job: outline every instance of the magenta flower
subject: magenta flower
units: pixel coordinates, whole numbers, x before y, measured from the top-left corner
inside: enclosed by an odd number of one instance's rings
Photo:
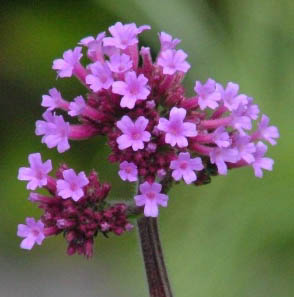
[[[202,84],[200,81],[196,81],[195,85],[194,90],[198,95],[198,103],[202,111],[208,107],[212,109],[216,109],[218,106],[217,100],[218,101],[222,100],[221,99],[221,95],[220,93],[216,91],[216,84],[214,80],[210,79],[208,79],[206,83]]]
[[[123,116],[121,120],[116,123],[117,127],[123,132],[123,135],[122,135],[117,138],[117,142],[120,150],[123,150],[131,146],[133,150],[136,151],[144,148],[144,142],[149,142],[151,137],[151,134],[147,131],[145,131],[149,121],[145,117],[141,116],[134,122],[127,116]]]
[[[254,170],[255,176],[259,178],[261,178],[263,177],[263,173],[262,169],[269,170],[267,171],[272,171],[273,166],[274,162],[271,158],[265,157],[264,156],[267,151],[267,146],[263,143],[260,140],[256,145],[256,151],[254,154],[255,161],[251,164]]]
[[[173,49],[182,41],[178,39],[173,39],[173,38],[170,34],[163,32],[159,32],[158,35],[160,41],[161,47],[161,51],[170,50],[168,49]]]
[[[186,184],[190,184],[198,179],[194,171],[200,171],[205,168],[204,167],[201,158],[197,157],[198,158],[191,158],[189,152],[181,152],[176,160],[171,161],[170,168],[173,169],[172,176],[176,181],[178,181],[183,178],[186,183]]]
[[[244,129],[247,130],[251,130],[252,128],[252,123],[251,118],[246,115],[246,105],[240,104],[239,105],[236,110],[232,111],[230,126],[237,130],[241,135],[245,134]]]
[[[147,30],[151,29],[151,27],[146,25],[141,26],[137,28],[136,24],[132,23],[123,25],[121,22],[117,22],[116,24],[110,27],[109,28],[109,32],[111,33],[112,37],[104,37],[103,42],[104,46],[113,46],[115,47],[123,50],[130,46],[134,45],[138,43],[138,40],[137,35],[141,33],[145,30]]]
[[[91,36],[84,38],[78,43],[83,46],[88,47],[88,49],[87,53],[88,57],[94,61],[95,61],[101,57],[102,51],[102,43],[103,39],[105,36],[105,32],[102,32],[98,34],[96,38],[95,38]]]
[[[68,140],[69,135],[70,131],[70,124],[64,121],[63,117],[61,115],[57,116],[58,115],[53,114],[49,111],[46,111],[43,115],[44,121],[38,120],[36,123],[36,129],[35,131],[36,135],[44,135],[42,138],[42,143],[44,143],[50,148],[57,147],[58,153],[62,153],[69,149],[70,147]]]
[[[47,180],[48,174],[52,169],[52,165],[51,160],[47,160],[47,161],[43,163],[41,157],[40,153],[32,153],[34,154],[30,154],[28,158],[30,166],[29,168],[25,167],[21,167],[19,170],[18,177],[19,180],[30,181],[27,185],[27,189],[32,190],[34,190],[39,187],[43,187],[43,186],[47,185]]]
[[[42,98],[42,102],[41,104],[43,107],[47,107],[48,110],[51,111],[57,108],[62,108],[67,109],[68,105],[68,102],[67,102],[62,98],[61,93],[55,88],[53,88],[49,90],[49,95],[43,95]]]
[[[230,136],[224,127],[223,126],[218,128],[213,132],[213,140],[216,145],[221,148],[226,148],[230,146],[232,141]]]
[[[143,74],[141,74],[137,77],[136,73],[133,71],[129,72],[127,72],[125,76],[125,81],[117,81],[113,83],[112,88],[113,93],[118,94],[123,96],[121,100],[120,105],[122,108],[126,107],[130,109],[133,109],[137,100],[146,100],[150,92],[149,88],[147,84],[148,80]]]
[[[78,116],[82,114],[86,106],[86,103],[83,97],[81,96],[77,96],[74,100],[74,101],[70,103],[69,108],[68,114],[73,117],[76,116]]]
[[[120,169],[118,173],[122,180],[127,181],[133,182],[138,180],[138,170],[136,165],[132,162],[122,161],[124,162],[120,163]]]
[[[163,207],[167,207],[168,197],[166,194],[161,194],[162,185],[158,183],[151,183],[145,182],[139,186],[140,191],[141,195],[137,195],[134,197],[136,205],[139,206],[144,206],[144,215],[147,217],[157,217],[159,212],[158,207],[159,205]]]
[[[236,163],[239,159],[239,155],[237,150],[236,149],[224,148],[218,148],[218,147],[213,149],[210,153],[210,159],[211,163],[216,165],[218,169],[218,173],[221,175],[226,175],[227,173],[227,164],[224,162]]]
[[[119,55],[121,54],[115,54],[110,57],[110,62],[109,60],[108,65],[111,71],[117,73],[123,73],[131,69],[132,67],[132,62],[129,56],[125,54]]]
[[[77,47],[73,49],[75,50],[69,50],[65,51],[63,55],[63,59],[57,59],[53,61],[53,65],[52,68],[57,71],[59,77],[63,78],[66,77],[71,77],[76,66],[77,65],[78,65],[82,55],[81,50],[82,52],[82,47]]]
[[[169,120],[164,118],[160,118],[157,128],[161,131],[165,132],[165,142],[173,146],[177,145],[181,148],[189,146],[188,145],[187,137],[193,137],[197,135],[196,124],[188,122],[184,122],[186,115],[187,111],[183,108],[173,107],[170,112]]]
[[[89,67],[92,73],[93,74],[88,74],[86,77],[86,83],[90,85],[91,91],[92,89],[95,93],[103,89],[109,89],[111,86],[113,82],[112,72],[110,70],[107,64],[106,63],[102,63],[98,61],[93,64],[92,63]]]
[[[266,115],[262,115],[261,120],[258,125],[258,129],[257,130],[254,134],[256,139],[258,138],[263,139],[267,141],[272,145],[276,145],[277,142],[276,142],[275,138],[279,138],[279,132],[276,126],[269,126],[269,123],[270,119]]]
[[[19,224],[18,227],[17,236],[24,238],[19,246],[24,249],[31,250],[35,244],[41,245],[44,239],[45,239],[44,230],[44,225],[41,220],[35,221],[35,219],[33,218],[28,217],[27,219],[26,217],[26,224]]]
[[[68,169],[63,171],[63,178],[65,179],[61,179],[57,180],[57,189],[58,195],[64,199],[71,198],[75,201],[77,201],[82,198],[84,194],[83,187],[87,185],[89,181],[84,172],[81,172],[77,175],[73,169]]]
[[[158,59],[157,64],[163,68],[163,74],[167,74],[172,75],[178,71],[186,73],[189,70],[190,66],[185,60],[187,58],[187,54],[182,50],[166,50],[161,53],[161,54]]]
[[[253,162],[254,162],[255,158],[254,159],[254,154],[256,150],[255,144],[253,142],[249,142],[251,141],[251,137],[247,135],[234,135],[233,140],[233,148],[237,149],[237,150],[239,154],[239,159],[244,160],[249,164]]]

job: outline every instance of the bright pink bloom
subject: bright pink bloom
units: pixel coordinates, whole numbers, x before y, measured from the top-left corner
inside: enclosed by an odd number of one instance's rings
[[[249,142],[251,141],[251,137],[247,135],[243,135],[236,134],[233,138],[233,148],[237,149],[239,154],[239,159],[244,160],[249,164],[253,162],[254,162],[255,158],[254,159],[254,154],[256,150],[255,144],[253,142]]]
[[[95,92],[97,92],[103,89],[109,89],[111,86],[113,82],[112,72],[110,70],[107,64],[106,63],[102,63],[98,61],[93,64],[92,63],[89,67],[92,73],[93,74],[88,74],[86,77],[86,83],[89,84],[91,89]]]
[[[61,115],[57,116],[58,115],[53,114],[49,111],[46,111],[43,115],[44,121],[40,120],[36,122],[36,129],[35,131],[36,135],[44,135],[42,138],[42,143],[44,143],[50,148],[57,147],[58,153],[62,153],[69,149],[70,147],[68,140],[69,135],[70,131],[70,124],[64,121],[63,117]]]
[[[85,186],[89,183],[89,181],[84,172],[81,172],[77,175],[73,169],[68,169],[63,171],[63,178],[65,179],[61,179],[57,180],[57,189],[58,195],[62,197],[64,199],[70,198],[71,197],[74,201],[78,201],[79,199],[83,197],[84,193],[83,188]]]
[[[49,95],[43,95],[42,97],[42,101],[41,105],[44,107],[47,107],[49,111],[51,111],[57,108],[62,108],[67,109],[68,105],[68,102],[67,102],[62,98],[61,93],[55,88],[53,88],[49,90]]]
[[[110,57],[110,61],[108,62],[107,62],[109,67],[112,72],[119,73],[123,73],[127,71],[132,68],[132,61],[128,55],[124,54],[120,55],[121,54],[115,54]]]
[[[144,206],[144,215],[147,217],[157,217],[159,212],[158,207],[159,205],[163,207],[167,207],[168,197],[166,194],[161,194],[162,185],[158,183],[151,183],[145,182],[139,186],[140,191],[141,195],[137,195],[134,197],[136,205],[139,206]]]
[[[208,79],[206,83],[202,84],[200,81],[196,81],[195,85],[194,90],[198,95],[198,103],[202,111],[208,107],[212,109],[216,109],[218,106],[217,100],[218,101],[222,100],[221,99],[221,95],[220,93],[216,91],[216,84],[214,80],[210,79]]]
[[[82,39],[79,44],[89,48],[88,49],[87,54],[90,59],[94,61],[101,58],[103,54],[102,51],[102,43],[103,39],[105,36],[105,32],[102,32],[98,34],[96,38],[90,36]]]
[[[165,132],[165,142],[173,146],[177,145],[181,148],[189,146],[188,145],[187,137],[193,137],[197,135],[196,124],[188,122],[184,122],[186,115],[186,109],[182,108],[173,107],[170,112],[169,120],[164,118],[160,118],[157,128],[161,131]]]
[[[77,96],[74,100],[74,101],[70,103],[69,108],[68,114],[73,117],[76,116],[81,115],[83,112],[86,106],[86,103],[82,96]]]
[[[185,60],[187,58],[187,54],[182,50],[166,50],[161,53],[161,54],[158,59],[157,64],[163,68],[163,74],[167,74],[172,75],[178,71],[186,73],[189,70],[190,66]]]
[[[176,181],[178,181],[183,178],[186,183],[186,184],[190,184],[198,179],[194,171],[194,170],[199,171],[200,171],[205,168],[204,167],[201,158],[197,157],[198,158],[191,158],[189,152],[182,152],[178,155],[178,159],[171,161],[170,168],[173,169],[172,176]]]
[[[127,181],[133,182],[138,180],[138,170],[136,165],[132,162],[122,161],[124,162],[120,163],[120,169],[118,173],[122,180]]]
[[[47,161],[43,163],[41,157],[40,153],[33,153],[28,156],[30,166],[29,168],[25,167],[20,167],[18,175],[18,179],[21,180],[30,181],[27,185],[27,189],[31,190],[35,190],[38,187],[42,187],[46,185],[47,185],[47,178],[48,174],[52,169],[52,164],[51,160],[47,160]]]
[[[148,84],[147,86],[148,80],[143,74],[141,74],[137,77],[136,73],[133,71],[131,71],[126,73],[125,77],[125,81],[117,81],[113,83],[112,88],[113,93],[118,94],[123,96],[121,100],[120,105],[122,108],[126,107],[130,109],[133,109],[137,100],[146,100],[150,92]]]
[[[256,177],[261,178],[263,177],[263,173],[262,169],[269,170],[267,171],[272,171],[273,166],[274,162],[271,158],[265,157],[264,156],[267,151],[267,146],[263,143],[260,140],[256,145],[256,151],[254,154],[255,161],[252,164],[254,171]]]
[[[26,218],[26,224],[19,224],[18,227],[17,236],[24,238],[19,246],[24,249],[31,250],[35,244],[41,245],[44,239],[45,239],[44,230],[44,225],[41,221],[41,220],[36,221],[34,220],[36,219],[28,217],[30,218]]]
[[[131,146],[133,150],[136,151],[144,148],[144,142],[149,142],[151,137],[151,134],[147,131],[145,131],[149,121],[145,117],[141,116],[134,122],[127,116],[123,116],[121,120],[116,123],[117,127],[123,132],[123,135],[122,135],[117,138],[117,142],[120,150],[123,150]]]
[[[82,52],[82,47],[77,47],[73,49],[75,50],[69,50],[65,51],[63,55],[63,59],[57,59],[53,61],[53,65],[52,68],[57,71],[59,77],[63,78],[64,77],[71,77],[76,66],[77,65],[78,65],[82,55],[81,50]]]
[[[159,32],[158,35],[160,41],[161,47],[161,51],[170,50],[168,49],[173,49],[182,41],[178,39],[173,39],[173,38],[170,34],[163,32]]]
[[[254,138],[258,138],[263,139],[267,141],[272,145],[276,145],[277,142],[276,142],[275,138],[279,138],[279,132],[277,127],[275,126],[269,126],[269,123],[270,119],[266,115],[262,115],[261,120],[258,125],[258,128],[256,132],[254,133],[256,137]]]

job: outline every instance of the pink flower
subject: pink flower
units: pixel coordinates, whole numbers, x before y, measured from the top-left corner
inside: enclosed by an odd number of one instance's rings
[[[79,199],[83,197],[84,193],[83,188],[85,186],[89,183],[89,181],[84,172],[81,172],[77,175],[73,169],[68,169],[63,171],[63,178],[65,179],[61,179],[57,180],[57,189],[58,195],[62,197],[64,199],[70,198],[71,197],[74,201],[78,201]]]
[[[120,105],[122,108],[126,107],[130,109],[133,109],[137,100],[146,100],[148,96],[150,93],[149,86],[147,85],[148,79],[142,74],[141,74],[137,77],[136,73],[133,71],[129,72],[127,72],[125,76],[125,82],[121,81],[117,81],[113,83],[112,88],[113,93],[118,94],[123,96],[121,100]]]
[[[159,123],[157,127],[160,130],[165,132],[165,142],[173,146],[177,145],[181,148],[188,146],[188,142],[186,137],[193,137],[197,135],[196,126],[194,123],[184,122],[186,115],[186,109],[182,108],[173,107],[170,113],[169,120],[164,118],[160,118]]]
[[[132,68],[132,62],[129,56],[125,54],[119,55],[121,54],[115,54],[110,57],[110,61],[108,62],[107,62],[109,67],[112,72],[119,73],[123,73],[127,71]]]
[[[69,50],[65,51],[63,55],[63,59],[57,59],[53,61],[53,65],[52,68],[57,71],[59,77],[63,78],[64,77],[71,77],[76,66],[79,62],[82,56],[82,47],[77,47],[73,49],[75,50]]]
[[[118,173],[122,180],[126,181],[127,180],[131,182],[137,181],[138,179],[138,170],[136,165],[132,162],[123,161],[120,165],[120,169]]]
[[[250,142],[251,138],[251,137],[247,135],[243,135],[235,134],[233,138],[233,148],[237,149],[239,154],[239,159],[245,160],[249,165],[251,163],[255,161],[254,155],[256,148],[254,143]]]
[[[212,164],[216,164],[216,165],[218,169],[218,173],[221,175],[226,175],[227,173],[227,166],[225,162],[227,162],[236,163],[239,159],[239,155],[237,150],[235,149],[221,148],[214,148],[210,153],[210,160]]]
[[[68,102],[67,102],[62,98],[61,93],[55,88],[53,88],[49,90],[49,95],[43,95],[42,97],[42,101],[41,105],[44,107],[47,107],[49,111],[51,111],[57,108],[62,108],[67,109],[68,105]]]
[[[201,158],[197,157],[198,158],[191,158],[189,152],[182,152],[178,155],[178,159],[171,161],[170,168],[173,169],[172,176],[176,181],[178,181],[183,178],[186,183],[186,184],[190,184],[198,179],[194,171],[194,170],[199,171],[200,171],[205,168],[204,167]]]
[[[172,75],[178,71],[184,72],[185,73],[189,70],[190,66],[185,60],[187,58],[187,54],[182,50],[166,50],[161,53],[161,54],[158,59],[157,64],[163,68],[163,74],[167,74]]]
[[[221,148],[225,148],[230,146],[231,144],[231,139],[228,133],[224,127],[222,126],[218,128],[213,132],[213,140],[216,145]]]
[[[57,147],[58,153],[62,153],[69,149],[70,147],[68,140],[69,135],[70,131],[70,124],[64,121],[63,117],[61,115],[57,116],[58,115],[53,114],[49,111],[46,111],[43,115],[44,121],[40,120],[36,122],[36,129],[35,131],[36,135],[44,135],[42,138],[42,143],[44,143],[50,148]]]
[[[269,126],[269,123],[270,119],[266,115],[262,115],[261,120],[258,125],[258,129],[257,130],[254,134],[256,134],[257,137],[255,138],[260,138],[265,140],[269,142],[272,145],[276,145],[277,142],[276,142],[275,138],[279,138],[279,132],[276,126]]]
[[[173,49],[182,41],[178,39],[173,39],[173,38],[170,34],[163,32],[159,32],[158,35],[160,42],[161,46],[161,50],[163,51],[171,49]]]
[[[41,245],[44,239],[45,239],[44,230],[44,224],[40,221],[42,220],[35,221],[35,219],[33,218],[26,218],[26,225],[24,224],[19,224],[18,227],[17,236],[24,238],[19,246],[24,249],[31,250],[35,244]]]
[[[195,85],[194,90],[198,95],[198,103],[202,111],[208,107],[212,109],[216,109],[218,106],[217,100],[218,101],[222,100],[221,99],[221,95],[220,93],[216,91],[216,84],[214,80],[210,79],[208,79],[206,83],[202,85],[200,81],[196,81]]]
[[[91,89],[95,92],[97,92],[103,89],[109,89],[111,86],[113,82],[112,72],[110,70],[107,64],[106,63],[102,63],[98,61],[93,64],[92,63],[89,67],[92,73],[93,74],[88,74],[86,77],[86,83],[89,84]]]
[[[52,164],[51,160],[47,160],[46,162],[42,163],[42,161],[40,153],[34,153],[29,155],[28,160],[29,158],[30,168],[24,167],[20,167],[18,175],[18,179],[21,180],[30,181],[27,185],[27,189],[31,190],[35,190],[38,187],[42,187],[46,185],[47,185],[47,178],[48,174],[52,169]]]
[[[253,104],[253,98],[249,97],[247,99],[248,102],[245,109],[244,114],[246,116],[252,119],[253,120],[257,120],[259,113],[259,108],[257,104]]]
[[[125,49],[130,46],[138,43],[138,40],[137,35],[144,31],[145,30],[149,30],[151,26],[144,25],[137,28],[136,24],[132,23],[123,25],[121,22],[117,22],[116,24],[110,27],[109,28],[109,32],[111,33],[112,37],[105,37],[103,41],[104,46],[113,46],[120,49]]]
[[[94,61],[101,57],[102,53],[102,43],[103,39],[105,36],[105,32],[102,32],[98,34],[96,38],[90,36],[82,39],[79,44],[84,46],[88,47],[88,49],[87,53],[88,57]]]
[[[139,186],[140,191],[141,195],[137,195],[134,197],[136,205],[139,206],[144,206],[144,215],[147,217],[157,217],[158,215],[158,206],[167,207],[168,197],[166,194],[162,194],[160,193],[162,188],[161,184],[157,183],[151,183],[145,182]]]
[[[83,112],[86,106],[85,100],[84,100],[82,96],[77,96],[74,100],[74,102],[71,102],[69,106],[69,109],[68,114],[73,117],[76,116],[81,115]]]
[[[251,130],[252,128],[252,122],[251,118],[246,115],[246,105],[240,104],[239,104],[237,108],[232,112],[230,126],[239,131],[240,134],[245,134],[244,129],[247,130]]]
[[[263,177],[263,173],[262,169],[269,170],[267,171],[272,171],[273,166],[274,162],[271,158],[265,157],[264,156],[267,151],[267,146],[263,143],[260,140],[256,145],[256,151],[254,154],[255,161],[252,164],[254,171],[256,177],[261,178]]]
[[[117,142],[120,150],[123,150],[131,146],[133,150],[136,151],[144,148],[144,142],[149,142],[151,137],[151,134],[147,131],[145,131],[149,121],[145,117],[141,116],[133,123],[133,121],[127,116],[123,116],[121,120],[116,123],[117,127],[123,132],[123,135],[122,135],[117,138]]]

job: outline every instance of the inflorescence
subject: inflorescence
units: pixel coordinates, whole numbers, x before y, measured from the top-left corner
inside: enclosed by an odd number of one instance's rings
[[[59,154],[69,150],[71,140],[82,140],[101,135],[106,136],[111,152],[108,158],[111,163],[118,163],[120,168],[118,174],[122,180],[138,184],[138,192],[132,205],[125,202],[113,203],[106,200],[111,187],[107,183],[101,184],[96,172],[92,171],[88,176],[83,172],[78,173],[64,164],[59,167],[55,178],[48,175],[53,168],[50,160],[43,163],[39,153],[29,154],[30,168],[20,168],[18,179],[28,181],[27,189],[34,191],[38,188],[45,188],[49,194],[44,196],[33,191],[29,197],[30,201],[37,204],[45,212],[37,222],[34,218],[26,218],[26,224],[18,225],[18,236],[23,237],[21,248],[31,249],[36,242],[39,246],[46,237],[63,233],[68,245],[68,254],[80,253],[90,257],[93,252],[93,239],[99,232],[106,236],[111,232],[118,235],[130,230],[134,227],[129,221],[130,216],[141,213],[150,217],[158,217],[159,206],[166,207],[168,203],[167,191],[173,183],[183,180],[187,184],[202,185],[210,182],[211,175],[226,175],[228,169],[249,166],[253,168],[256,177],[263,177],[263,169],[272,170],[274,161],[266,156],[267,147],[262,140],[274,145],[279,135],[278,128],[269,125],[269,118],[264,114],[253,130],[253,122],[258,120],[260,111],[258,105],[253,102],[253,98],[239,93],[239,85],[230,81],[225,87],[210,78],[205,82],[196,81],[194,89],[195,95],[187,99],[182,81],[190,68],[185,51],[175,49],[181,41],[164,32],[158,34],[161,47],[156,59],[152,59],[149,47],[138,47],[138,35],[151,27],[146,25],[138,27],[134,24],[123,24],[119,22],[109,28],[110,38],[103,32],[94,37],[87,37],[81,40],[78,47],[65,51],[62,58],[54,60],[52,68],[57,72],[59,78],[76,77],[86,88],[84,96],[80,95],[68,102],[56,88],[49,89],[48,95],[43,95],[41,105],[47,109],[43,115],[43,119],[36,122],[36,135],[42,136],[42,142],[49,148],[56,147]],[[71,124],[65,120],[63,116],[55,113],[58,109],[77,119],[78,124]],[[83,50],[87,51],[88,65],[82,65]]]

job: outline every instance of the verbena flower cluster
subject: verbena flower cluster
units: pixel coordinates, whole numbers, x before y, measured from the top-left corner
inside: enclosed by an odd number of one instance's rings
[[[186,52],[176,48],[181,41],[164,32],[158,34],[161,47],[157,57],[152,58],[149,47],[138,47],[138,35],[151,27],[146,25],[138,27],[134,24],[123,24],[118,22],[109,28],[110,36],[103,32],[94,37],[83,38],[74,49],[65,51],[62,58],[54,60],[52,68],[56,71],[59,78],[76,77],[85,87],[85,94],[79,95],[71,100],[64,99],[60,91],[55,88],[50,89],[47,95],[43,96],[41,105],[47,109],[43,115],[43,119],[36,122],[36,135],[42,136],[42,143],[62,153],[70,149],[70,140],[82,140],[101,135],[106,136],[111,153],[108,157],[110,162],[120,164],[118,174],[123,181],[138,184],[138,191],[134,198],[134,205],[107,202],[106,198],[110,188],[110,184],[101,184],[95,171],[91,172],[88,177],[84,172],[77,173],[63,164],[58,170],[55,178],[48,175],[52,169],[51,161],[42,162],[40,154],[36,153],[29,155],[30,167],[19,169],[19,179],[28,181],[27,189],[34,191],[38,188],[47,188],[49,195],[42,195],[32,191],[29,197],[30,201],[37,203],[44,213],[39,221],[28,217],[25,225],[21,224],[18,228],[18,235],[24,238],[21,244],[22,248],[31,249],[35,243],[40,244],[47,236],[63,233],[68,243],[68,255],[77,252],[88,256],[92,255],[94,237],[99,233],[106,235],[111,232],[119,235],[132,228],[129,218],[132,209],[149,217],[158,217],[159,206],[166,207],[168,203],[167,191],[173,183],[183,180],[187,184],[201,185],[209,182],[211,175],[226,175],[229,168],[251,166],[256,177],[263,177],[263,170],[272,170],[273,160],[265,156],[268,147],[262,141],[275,145],[280,133],[275,126],[270,126],[268,117],[263,114],[258,122],[260,110],[252,97],[239,93],[239,85],[230,81],[224,86],[212,79],[205,82],[195,81],[194,96],[187,97],[182,81],[190,68]],[[63,115],[56,113],[57,109],[76,119],[76,123],[72,124],[66,121]],[[80,63],[83,57],[88,60],[88,65]],[[255,129],[253,121],[258,121]]]

